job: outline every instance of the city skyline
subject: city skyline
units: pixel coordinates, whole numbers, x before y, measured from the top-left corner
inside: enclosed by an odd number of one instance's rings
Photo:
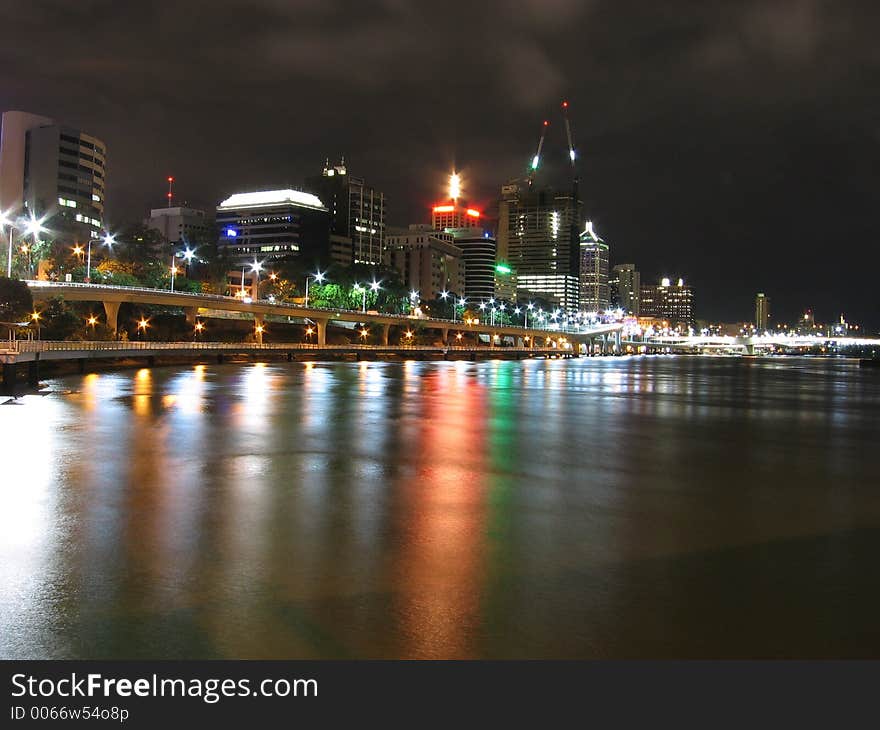
[[[453,168],[462,172],[466,198],[479,209],[492,209],[505,179],[526,174],[544,118],[550,121],[539,182],[564,186],[568,164],[564,130],[555,110],[561,98],[569,98],[585,213],[613,243],[612,264],[631,260],[650,277],[680,274],[712,298],[700,297],[700,316],[716,321],[749,320],[755,292],[766,291],[774,300],[774,319],[791,320],[808,307],[830,320],[839,315],[877,327],[870,275],[876,255],[870,247],[877,194],[866,181],[878,152],[865,111],[877,107],[866,81],[847,73],[855,64],[874,65],[867,33],[847,5],[746,3],[725,12],[674,18],[648,7],[634,16],[597,1],[586,8],[559,0],[545,13],[539,3],[526,3],[517,17],[504,17],[493,4],[473,11],[499,31],[477,44],[455,35],[440,51],[403,64],[416,41],[434,44],[418,30],[448,21],[405,4],[350,11],[332,33],[320,30],[342,12],[334,6],[255,4],[242,46],[262,49],[242,67],[226,62],[219,73],[206,60],[223,58],[223,45],[199,31],[206,45],[196,56],[168,39],[188,32],[193,21],[181,14],[167,39],[150,32],[171,10],[163,2],[132,17],[127,9],[105,6],[100,14],[63,9],[64,24],[41,8],[31,8],[18,19],[20,43],[3,49],[1,108],[34,111],[94,133],[107,142],[113,174],[108,177],[108,220],[139,220],[164,202],[167,175],[175,176],[175,202],[210,208],[239,189],[297,186],[341,154],[388,197],[388,223],[396,226],[422,220]],[[50,73],[52,60],[21,53],[29,41],[51,43],[63,53],[87,21],[107,40],[61,73]],[[830,242],[844,241],[863,262],[852,277],[830,278],[815,259]],[[352,59],[369,47],[354,27],[359,18],[389,43],[367,54],[352,73]],[[221,25],[244,6],[216,2],[200,22]],[[628,50],[655,58],[654,70],[634,77]],[[256,75],[259,89],[248,96],[247,114],[229,114],[231,100],[246,92]],[[450,101],[440,104],[417,88],[428,77]],[[292,84],[298,91],[296,103],[280,102],[279,92]],[[79,92],[87,86],[93,91],[86,103]],[[473,102],[454,101],[463,90]],[[503,40],[517,39],[517,54]]]

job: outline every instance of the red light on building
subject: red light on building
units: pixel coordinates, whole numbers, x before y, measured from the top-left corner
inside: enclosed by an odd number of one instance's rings
[[[479,211],[475,209],[467,209],[466,212],[467,215],[473,217],[477,218],[481,215],[480,211]]]
[[[166,197],[169,199],[173,198],[172,197],[172,193],[170,192],[166,194]]]
[[[567,101],[563,101],[562,103],[562,107],[564,108],[568,108],[568,103]]]
[[[167,179],[167,180],[169,183],[173,183],[174,179],[172,176],[169,176]]]
[[[433,213],[444,212],[451,212],[455,210],[455,205],[438,205],[433,207]]]

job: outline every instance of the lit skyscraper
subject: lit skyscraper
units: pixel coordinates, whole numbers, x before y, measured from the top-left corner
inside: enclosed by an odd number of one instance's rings
[[[84,241],[100,233],[104,225],[106,162],[106,145],[100,139],[47,118],[19,111],[3,113],[0,135],[0,210],[19,213],[25,208],[37,217],[48,216],[46,226],[57,236],[70,241]]]
[[[639,316],[640,312],[640,291],[641,285],[640,278],[640,274],[636,269],[634,264],[619,264],[613,268],[614,275],[617,281],[618,299],[618,303],[626,312],[635,316]]]
[[[642,285],[640,291],[640,316],[667,321],[671,327],[692,327],[695,321],[694,312],[693,290],[680,277],[674,285],[669,278],[663,278],[659,285]]]
[[[757,293],[755,301],[755,323],[758,330],[763,332],[768,329],[770,317],[770,299],[763,293]]]
[[[316,195],[328,209],[330,216],[330,243],[334,262],[346,265],[353,263],[381,264],[384,249],[386,223],[385,219],[386,203],[384,194],[365,183],[364,179],[349,174],[343,159],[338,165],[331,166],[326,162],[321,175],[307,178],[305,185],[306,190]]]
[[[593,312],[608,310],[610,306],[609,277],[609,245],[596,234],[591,221],[587,221],[584,231],[580,235],[580,287],[579,306],[582,311]]]
[[[502,187],[502,196],[499,207],[498,250],[498,263],[509,266],[516,278],[517,299],[540,297],[556,304],[566,311],[577,311],[579,303],[579,285],[580,253],[577,235],[582,217],[582,203],[573,199],[571,193],[546,189],[528,189],[515,181]],[[606,299],[607,295],[607,273],[606,269]]]

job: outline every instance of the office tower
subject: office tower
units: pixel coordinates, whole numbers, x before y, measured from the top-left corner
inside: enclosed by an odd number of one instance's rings
[[[610,308],[609,276],[609,245],[596,234],[591,221],[587,221],[584,230],[580,235],[580,285],[579,308],[585,312],[597,312],[604,311]]]
[[[20,111],[11,111],[3,113],[0,133],[0,210],[8,215],[18,215],[26,212],[38,218],[45,218],[45,225],[50,231],[48,236],[68,242],[87,240],[101,234],[104,224],[106,177],[106,144],[96,137],[48,118]]]
[[[451,233],[437,230],[427,224],[415,224],[404,230],[390,230],[386,237],[386,263],[398,271],[407,287],[412,291],[418,291],[422,300],[438,299],[442,292],[461,294],[464,286],[464,267],[462,250],[457,246]]]
[[[213,222],[204,210],[188,207],[176,206],[172,207],[152,209],[149,218],[144,220],[145,226],[159,232],[173,247],[180,249],[202,240],[213,231]]]
[[[303,258],[307,266],[328,262],[330,256],[328,210],[314,194],[286,189],[240,193],[232,195],[217,206],[216,220],[219,231],[219,245],[226,248],[233,262],[239,265],[250,262],[291,258]]]
[[[642,285],[640,289],[640,316],[668,322],[670,327],[688,328],[694,325],[695,320],[694,313],[693,290],[680,277],[674,285],[669,278],[663,278],[658,285]]]
[[[634,264],[618,264],[613,269],[614,277],[617,282],[617,299],[616,304],[626,312],[638,317],[640,313],[640,274],[636,269]]]
[[[328,209],[330,217],[330,240],[334,262],[346,265],[357,263],[378,264],[382,262],[385,239],[386,219],[386,201],[383,193],[366,184],[363,178],[350,175],[343,158],[338,165],[332,166],[326,161],[321,175],[312,176],[306,179],[305,189],[316,195]]]
[[[515,180],[503,186],[499,210],[497,263],[508,266],[516,277],[516,295],[518,300],[538,297],[553,303],[568,311],[577,311],[579,304],[580,270],[580,247],[577,233],[582,219],[582,203],[574,200],[571,193],[549,189],[530,189]]]
[[[770,314],[770,299],[763,293],[757,293],[755,300],[755,324],[757,329],[762,332],[767,330],[769,326]]]

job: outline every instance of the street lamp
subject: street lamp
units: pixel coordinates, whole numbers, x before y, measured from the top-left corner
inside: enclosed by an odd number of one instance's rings
[[[92,327],[93,332],[94,334],[95,327],[98,321],[97,317],[93,315],[90,315],[87,319],[87,325],[91,327]]]
[[[466,299],[462,296],[457,304],[462,307],[463,311],[463,315],[464,313],[464,309],[466,305]],[[455,308],[453,305],[453,322],[457,321],[456,320],[456,315]]]
[[[307,274],[305,282],[305,297],[304,306],[308,308],[309,296],[309,279],[314,278],[317,284],[323,283],[325,276],[323,272],[318,271],[313,274]]]
[[[139,335],[143,332],[144,340],[146,337],[146,332],[149,325],[148,320],[142,317],[137,324],[137,331]]]
[[[37,330],[37,340],[40,340],[40,320],[41,316],[39,312],[35,311],[30,315],[32,321],[35,323]]]
[[[259,275],[262,270],[262,263],[255,259],[251,265],[251,271],[256,274],[253,289],[253,297],[255,300],[259,300]]]
[[[111,249],[115,242],[115,236],[105,232],[105,235],[101,238],[90,238],[87,245],[87,262],[86,283],[90,283],[91,255],[91,245],[93,241],[100,241]]]
[[[176,256],[172,255],[171,265],[170,270],[171,274],[170,291],[173,292],[174,288],[175,275],[177,271],[177,268],[175,262],[175,257]]]
[[[194,325],[194,335],[197,339],[197,337],[204,332],[205,327],[204,323],[197,321]]]
[[[193,258],[195,253],[195,249],[192,249],[188,246],[186,246],[184,251],[181,255],[186,262],[185,267],[184,275],[188,278],[189,276],[189,272],[188,268]]]
[[[353,286],[354,293],[362,293],[362,297],[363,303],[362,310],[365,314],[366,310],[366,287],[361,287],[359,283],[355,283]]]
[[[445,302],[449,298],[450,294],[446,289],[440,292],[440,296]],[[452,300],[452,317],[453,323],[455,320],[455,299],[453,295]]]
[[[47,230],[43,225],[45,218],[37,219],[32,213],[25,223],[23,229],[25,236],[31,235],[33,238],[34,247],[39,241],[39,234]],[[11,220],[5,219],[10,228],[9,235],[8,272],[8,276],[11,277],[11,257],[12,235],[11,231],[13,227]],[[21,246],[22,253],[28,253],[28,272],[32,277],[32,264],[30,254],[31,247],[28,247],[26,243]]]

